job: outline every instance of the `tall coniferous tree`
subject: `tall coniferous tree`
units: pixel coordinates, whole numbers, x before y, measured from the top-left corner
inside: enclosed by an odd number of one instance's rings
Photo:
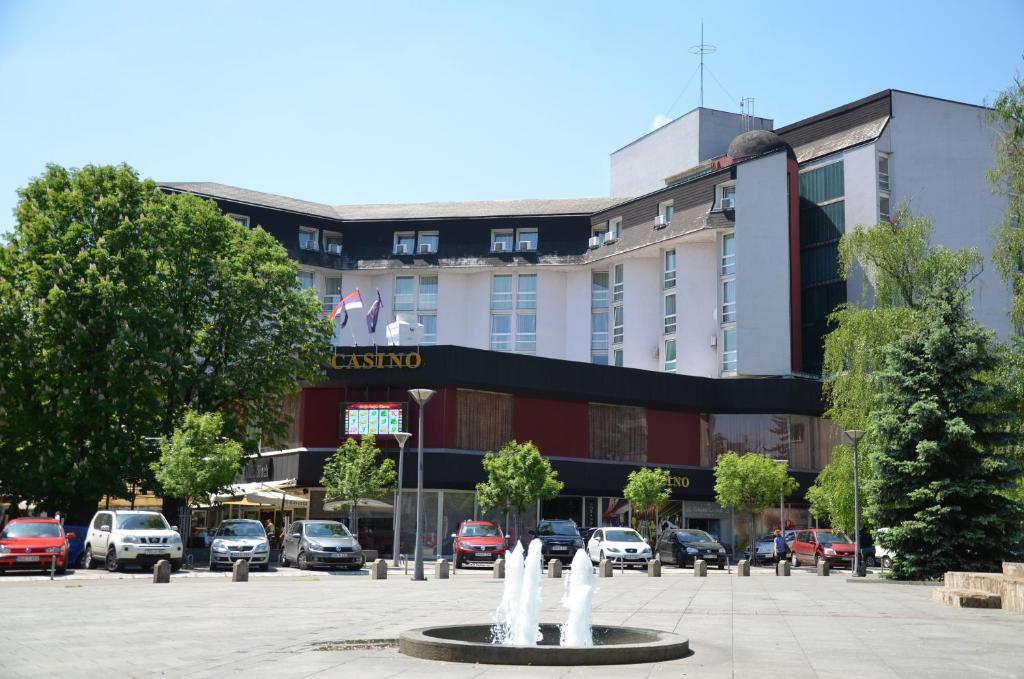
[[[883,370],[878,374],[879,399],[871,415],[878,441],[873,457],[875,469],[873,515],[874,524],[890,528],[878,541],[896,554],[892,570],[899,579],[939,578],[945,571],[992,571],[1020,547],[1021,508],[1002,494],[1015,483],[1020,465],[1007,452],[1017,435],[1009,432],[1009,416],[995,406],[1004,398],[1003,388],[984,379],[996,366],[992,335],[969,317],[966,294],[953,275],[939,275],[926,301],[923,322],[887,348]]]

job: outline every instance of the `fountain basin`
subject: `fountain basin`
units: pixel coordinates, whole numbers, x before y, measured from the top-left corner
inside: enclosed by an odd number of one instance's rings
[[[489,664],[569,666],[574,665],[612,665],[659,662],[683,657],[689,654],[688,640],[674,633],[648,629],[593,625],[594,646],[559,646],[560,630],[559,625],[543,623],[539,626],[544,639],[535,646],[495,644],[491,642],[492,625],[460,625],[420,628],[401,633],[399,640],[399,652],[409,656],[440,661]]]

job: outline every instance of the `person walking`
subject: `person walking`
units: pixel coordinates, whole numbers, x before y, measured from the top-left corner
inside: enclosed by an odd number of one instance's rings
[[[781,529],[775,529],[775,536],[773,542],[773,550],[776,563],[778,563],[786,559],[787,545]]]

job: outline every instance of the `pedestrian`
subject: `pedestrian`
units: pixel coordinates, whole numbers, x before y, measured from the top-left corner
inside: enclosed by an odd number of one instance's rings
[[[276,538],[277,532],[274,524],[272,519],[268,518],[266,521],[265,528],[268,540],[268,541],[273,549],[276,543]]]
[[[781,529],[776,529],[773,544],[773,549],[776,559],[776,563],[785,560],[787,547],[786,542]]]

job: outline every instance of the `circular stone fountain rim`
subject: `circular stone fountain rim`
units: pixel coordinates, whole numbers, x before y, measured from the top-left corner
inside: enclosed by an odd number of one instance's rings
[[[527,645],[503,645],[486,642],[463,641],[430,636],[430,632],[453,629],[479,629],[487,635],[492,625],[449,625],[418,628],[401,633],[399,640],[399,652],[408,656],[440,661],[489,664],[566,666],[571,665],[619,665],[657,662],[685,657],[689,654],[689,640],[671,632],[642,628],[594,625],[594,631],[607,630],[626,631],[650,636],[654,640],[646,642],[584,646]],[[542,623],[542,627],[559,627],[549,623]]]

